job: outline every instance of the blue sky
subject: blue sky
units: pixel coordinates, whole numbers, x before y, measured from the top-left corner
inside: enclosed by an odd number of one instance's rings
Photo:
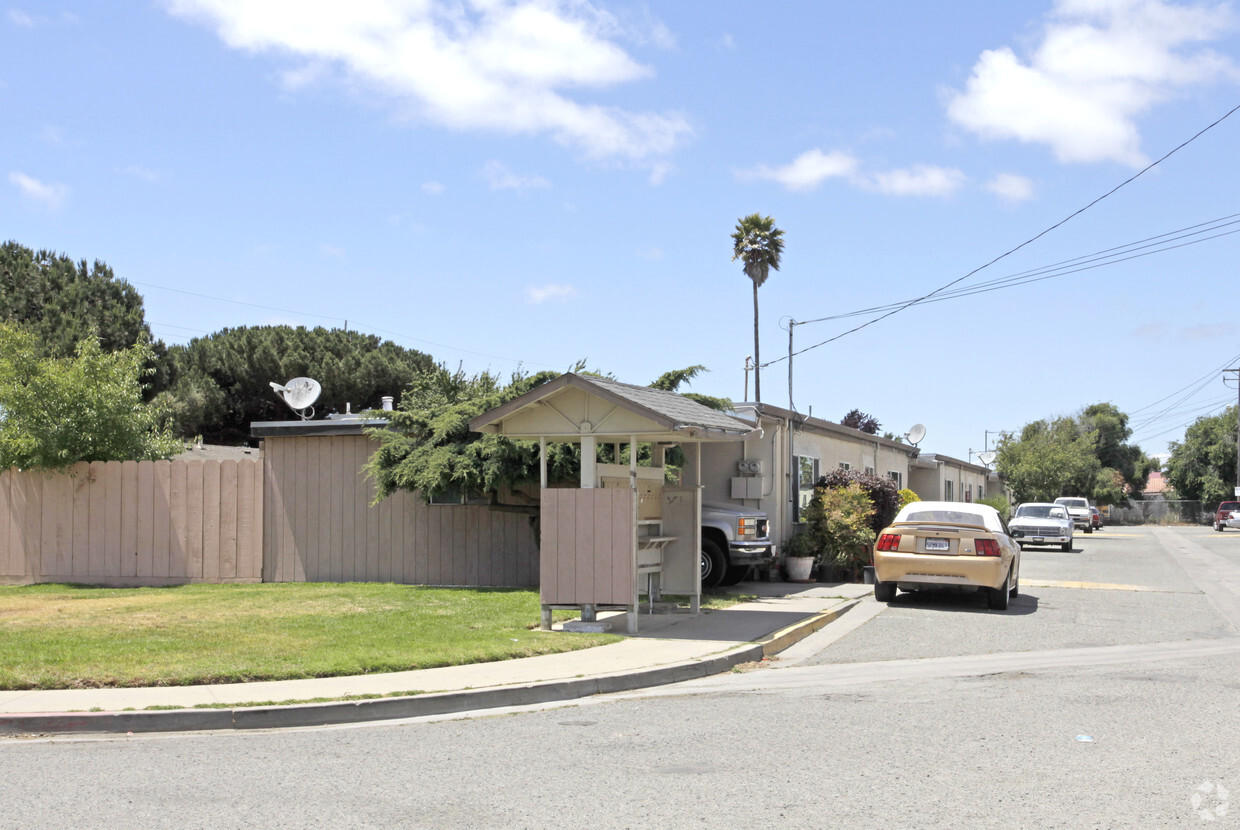
[[[730,232],[743,214],[771,214],[787,236],[782,265],[760,293],[764,401],[788,406],[787,319],[816,320],[920,297],[968,274],[1093,202],[1240,105],[1240,10],[1230,3],[1138,1],[778,3],[756,12],[752,3],[461,0],[26,2],[0,8],[0,236],[107,264],[142,292],[155,335],[174,344],[230,326],[278,323],[343,326],[376,333],[470,371],[564,370],[580,359],[627,382],[645,384],[671,368],[706,364],[692,390],[744,399],[744,359],[753,352],[751,284],[731,256]],[[795,408],[833,421],[859,407],[897,434],[924,423],[923,449],[966,458],[996,432],[1107,400],[1130,413],[1145,451],[1160,452],[1193,420],[1236,401],[1220,370],[1240,363],[1236,236],[1238,112],[1103,201],[953,288],[965,288],[1159,237],[1144,256],[942,302],[920,304],[825,344],[875,314],[795,326],[793,376]],[[1162,235],[1204,224],[1209,230],[1174,241]]]

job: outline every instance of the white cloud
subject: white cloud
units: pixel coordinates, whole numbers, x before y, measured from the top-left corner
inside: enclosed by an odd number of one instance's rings
[[[767,180],[776,182],[791,191],[812,191],[829,179],[840,179],[857,188],[898,196],[944,196],[956,192],[968,179],[960,170],[926,165],[875,173],[864,172],[860,160],[840,150],[824,153],[821,149],[816,148],[803,153],[787,165],[776,167],[761,165],[745,170],[733,171],[738,180]]]
[[[550,284],[541,287],[527,286],[526,291],[529,302],[539,304],[549,300],[564,301],[578,293],[572,285],[558,285]]]
[[[923,165],[918,165],[908,169],[899,169],[873,174],[869,185],[885,194],[900,196],[944,196],[952,194],[968,180],[964,173],[957,169]]]
[[[637,62],[613,40],[627,33],[613,17],[585,0],[468,0],[444,4],[429,0],[358,0],[349,3],[300,0],[162,0],[172,14],[208,25],[232,48],[288,56],[303,66],[289,77],[300,83],[312,82],[321,64],[340,69],[349,77],[413,105],[417,116],[431,123],[461,130],[492,130],[516,134],[545,134],[592,157],[639,161],[668,154],[693,131],[680,113],[632,111],[575,100],[566,91],[609,87],[652,78],[653,70]],[[670,33],[656,23],[647,23],[647,37],[659,44],[670,42]]]
[[[1034,194],[1034,185],[1030,179],[1016,174],[1004,173],[995,176],[984,185],[985,189],[1007,202],[1015,204],[1032,198]]]
[[[441,195],[446,189],[444,185],[435,181],[427,181],[422,184],[421,188],[423,192],[429,195],[436,196]]]
[[[520,175],[511,171],[502,163],[496,160],[491,160],[485,164],[479,172],[480,176],[487,181],[492,190],[500,190],[511,189],[520,193],[530,189],[550,188],[551,184],[548,180],[536,175]]]
[[[655,245],[637,250],[635,255],[645,260],[654,261],[662,260],[664,255],[663,250]]]
[[[717,48],[724,51],[733,51],[735,48],[735,42],[733,36],[729,33],[724,33],[717,42]]]
[[[829,178],[853,178],[860,163],[853,157],[840,151],[824,153],[817,147],[803,153],[786,166],[772,168],[766,165],[760,165],[749,170],[737,171],[736,176],[743,180],[769,180],[778,182],[788,189],[795,191],[806,191],[815,189]]]
[[[7,17],[14,25],[26,28],[33,28],[36,24],[36,20],[21,9],[11,8],[7,12]]]
[[[1163,0],[1058,0],[1044,29],[1040,43],[1025,60],[1007,46],[982,52],[963,91],[950,94],[947,114],[956,123],[986,139],[1011,139],[1048,145],[1061,162],[1093,162],[1109,160],[1136,166],[1146,163],[1135,119],[1182,89],[1224,78],[1239,79],[1234,62],[1200,44],[1219,37],[1236,24],[1227,4],[1174,5]]]
[[[69,193],[69,188],[65,185],[57,183],[45,183],[18,171],[10,171],[8,180],[19,189],[25,196],[49,209],[55,210],[62,206]]]
[[[327,257],[343,261],[346,257],[345,250],[340,247],[331,245],[324,243],[320,243],[319,250]]]

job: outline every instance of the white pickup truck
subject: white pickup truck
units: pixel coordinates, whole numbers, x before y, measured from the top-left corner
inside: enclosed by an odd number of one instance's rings
[[[1073,521],[1074,527],[1083,529],[1086,534],[1092,533],[1093,527],[1092,516],[1088,499],[1081,497],[1058,497],[1054,503],[1062,505],[1066,508]]]
[[[701,584],[704,589],[738,584],[753,567],[762,570],[774,567],[778,548],[770,539],[768,519],[764,511],[739,509],[721,505],[703,504],[701,508]]]

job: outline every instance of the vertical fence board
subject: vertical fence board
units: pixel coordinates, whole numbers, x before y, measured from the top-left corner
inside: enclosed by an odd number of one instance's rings
[[[53,575],[60,579],[67,577],[71,572],[72,554],[73,482],[69,475],[57,473],[44,476],[44,502],[42,540],[42,554],[40,566],[40,579]]]
[[[237,526],[239,502],[238,491],[239,463],[234,459],[222,461],[219,468],[219,494],[218,577],[223,580],[230,581],[237,578]]]
[[[154,466],[152,477],[152,501],[153,505],[152,528],[152,575],[159,578],[167,578],[171,576],[173,527],[172,514],[172,464],[167,461],[157,461]]]
[[[89,505],[88,538],[88,567],[83,576],[93,579],[105,573],[106,541],[106,492],[104,484],[106,464],[92,461],[87,482]]]
[[[71,547],[71,567],[69,572],[73,579],[85,578],[89,571],[90,472],[90,464],[84,462],[73,465],[70,474],[73,480],[73,525]]]
[[[595,518],[598,510],[606,503],[600,495],[603,491],[598,489],[580,491],[584,497],[579,500],[575,518],[575,574],[574,595],[584,602],[595,602],[594,567],[597,554],[595,547]]]
[[[346,499],[348,470],[345,462],[347,442],[343,436],[333,436],[328,439],[331,456],[330,475],[330,499],[331,519],[330,563],[329,578],[336,583],[342,579],[344,571],[344,560],[347,554],[346,545],[347,538],[344,523],[347,503]]]
[[[119,575],[132,578],[137,576],[138,543],[138,461],[123,461],[120,466],[120,503],[119,507],[120,533],[120,550]]]
[[[151,462],[145,462],[138,465],[137,472],[137,506],[136,549],[136,576],[140,578],[151,578],[154,574],[154,516],[156,508],[154,488],[155,464]]]
[[[331,541],[331,510],[333,466],[329,439],[317,439],[315,446],[315,453],[319,460],[317,477],[315,483],[317,529],[315,533],[315,546],[317,550],[315,581],[330,581],[333,552]]]
[[[16,547],[10,537],[11,519],[14,514],[14,507],[12,502],[11,487],[13,473],[8,469],[0,471],[0,577],[7,578],[15,576],[10,560]]]
[[[203,525],[202,538],[202,580],[209,582],[218,582],[220,575],[221,464],[217,459],[202,461],[203,490],[202,495],[202,521]]]
[[[189,515],[187,465],[182,463],[171,463],[169,501],[170,507],[169,578],[185,578],[190,575],[188,555],[189,543],[188,519]]]
[[[23,554],[21,567],[23,581],[37,578],[41,556],[42,523],[41,519],[42,505],[42,472],[34,472],[31,474],[22,476],[22,485],[25,491],[26,509],[23,525]]]
[[[186,526],[187,538],[186,556],[188,576],[192,580],[199,580],[203,577],[204,541],[204,464],[200,462],[175,462],[186,467],[186,492],[187,514]]]
[[[103,546],[103,569],[102,574],[106,577],[116,577],[122,575],[121,566],[121,470],[122,464],[118,461],[108,461],[103,464],[103,475],[101,480],[96,480],[93,486],[103,488],[103,499],[105,539]]]
[[[237,536],[236,569],[238,579],[247,580],[262,579],[261,564],[263,546],[262,538],[263,516],[261,504],[264,477],[261,462],[257,464],[247,462],[238,464],[237,473],[237,508],[236,531]]]

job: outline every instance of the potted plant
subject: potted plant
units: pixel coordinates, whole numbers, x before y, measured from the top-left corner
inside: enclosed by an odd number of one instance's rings
[[[818,556],[814,540],[809,532],[804,530],[797,533],[784,543],[785,561],[788,574],[788,580],[792,582],[811,582],[810,574]]]

